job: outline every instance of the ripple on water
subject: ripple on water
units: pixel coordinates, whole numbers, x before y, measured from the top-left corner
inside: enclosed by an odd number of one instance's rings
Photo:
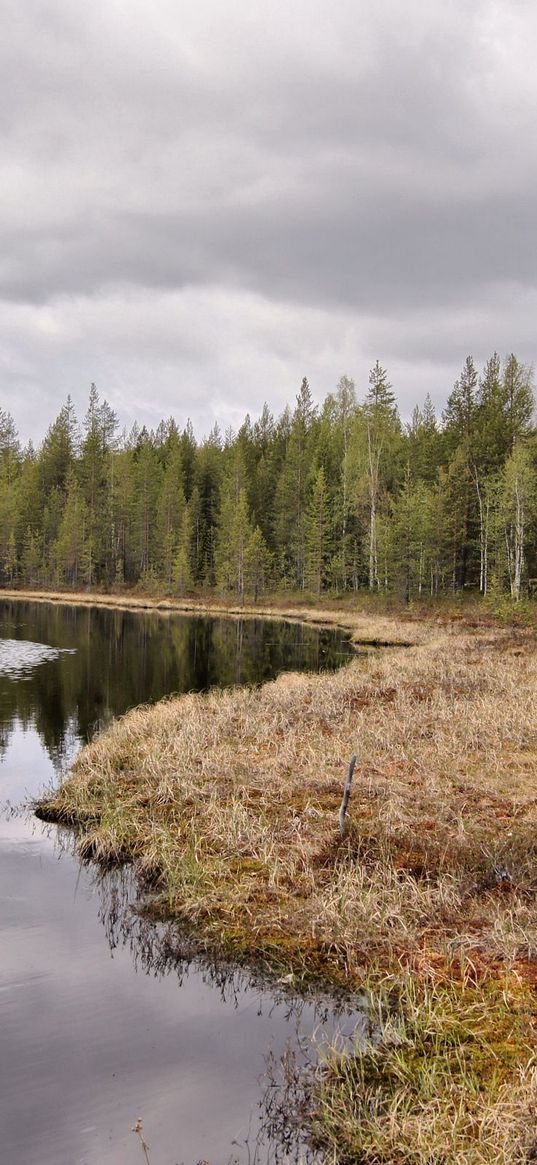
[[[62,654],[75,654],[75,649],[57,649],[45,644],[9,639],[0,639],[0,676],[14,680],[27,678],[37,667],[45,663],[56,660]]]

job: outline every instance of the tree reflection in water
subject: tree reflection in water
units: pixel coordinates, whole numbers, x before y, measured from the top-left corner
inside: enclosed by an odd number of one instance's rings
[[[213,1107],[205,1130],[212,1146],[220,1133],[219,1117],[227,1122],[228,1146],[237,1128],[247,1129],[251,1111],[250,1134],[233,1148],[233,1160],[243,1165],[315,1161],[315,1153],[304,1144],[288,1082],[291,1059],[316,1062],[315,1031],[332,1031],[343,1016],[353,1026],[356,1016],[320,997],[304,999],[270,980],[260,967],[238,969],[200,950],[193,933],[150,919],[141,888],[129,868],[104,875],[87,866],[80,876],[81,896],[66,901],[79,867],[66,860],[60,877],[53,876],[45,856],[42,876],[30,854],[40,854],[44,827],[33,818],[12,820],[8,796],[14,804],[40,794],[52,777],[50,757],[58,776],[95,729],[134,705],[156,700],[169,693],[235,683],[260,683],[282,670],[338,666],[352,648],[344,636],[291,624],[197,619],[19,602],[0,602],[0,639],[16,642],[4,651],[4,670],[0,669],[0,747],[10,748],[2,771],[3,821],[10,829],[3,852],[5,873],[21,896],[20,914],[32,924],[17,928],[13,949],[21,953],[9,999],[13,1039],[13,1062],[24,1075],[26,1096],[32,1096],[32,1122],[14,1121],[8,1148],[10,1160],[21,1160],[21,1144],[26,1136],[34,1159],[51,1121],[63,1141],[42,1160],[81,1159],[88,1137],[96,1136],[61,1099],[82,1078],[85,1108],[92,1106],[95,1122],[108,1121],[118,1144],[129,1103],[131,1068],[147,1101],[147,1130],[155,1119],[162,1152],[175,1153],[175,1121],[184,1120],[179,1133],[188,1143],[188,1165],[197,1160],[198,1122],[208,1091]],[[110,1092],[89,1058],[74,1072],[66,1071],[67,1055],[53,1055],[48,1019],[67,992],[72,1026],[62,1032],[73,1055],[86,1032],[96,1061],[102,1040],[107,1057],[123,1067]],[[101,955],[99,930],[94,947],[95,899],[111,952],[125,951],[110,976]],[[49,826],[50,838],[73,856],[73,834]],[[28,959],[39,967],[38,979],[30,978],[24,1004],[17,986],[19,973],[27,978]],[[8,1072],[4,1079],[6,1107],[16,1114],[17,1095]],[[251,1086],[270,1040],[273,1048],[257,1093]],[[102,1000],[110,985],[111,998],[122,1001],[117,1014]],[[142,977],[169,978],[156,993]],[[229,1156],[223,1144],[211,1165],[226,1165]],[[52,1003],[43,1010],[40,996],[46,990]],[[36,1009],[40,1038],[31,1017],[30,1002]],[[103,1140],[100,1159],[113,1161]],[[140,1016],[140,1029],[130,1030],[127,1023]],[[176,1054],[175,1027],[184,1035]],[[208,987],[219,992],[214,1008]],[[70,950],[75,934],[82,950]],[[131,975],[130,959],[143,979]],[[213,1022],[224,1034],[214,1039]],[[50,856],[52,846],[47,841],[42,852]],[[28,847],[34,829],[37,845]],[[287,1038],[288,1052],[279,1062]]]
[[[353,653],[349,638],[341,632],[285,622],[269,622],[261,619],[235,620],[51,604],[0,600],[0,643],[11,642],[11,656],[6,650],[4,669],[0,668],[0,749],[6,750],[13,727],[36,728],[58,772],[72,759],[75,750],[114,718],[138,704],[155,702],[166,695],[241,684],[255,685],[275,677],[280,671],[334,669]],[[20,679],[21,659],[27,654],[31,639],[33,664]]]
[[[253,993],[258,1015],[282,1010],[290,1032],[284,1054],[278,1057],[269,1049],[265,1058],[265,1072],[260,1081],[259,1119],[256,1128],[241,1146],[241,1159],[251,1165],[321,1165],[324,1155],[308,1139],[307,1129],[314,1112],[313,1090],[324,1047],[333,1042],[350,1049],[371,1034],[365,1011],[357,998],[332,998],[320,992],[301,996],[258,967],[240,967],[200,949],[194,934],[174,922],[161,922],[152,920],[132,868],[124,867],[118,870],[94,873],[94,884],[99,900],[98,914],[111,952],[126,946],[137,970],[157,978],[174,974],[180,987],[191,972],[201,975],[202,981],[218,991],[224,1005],[237,1009],[251,1005]],[[69,834],[64,831],[61,844],[70,845]],[[240,1160],[231,1156],[229,1165]]]

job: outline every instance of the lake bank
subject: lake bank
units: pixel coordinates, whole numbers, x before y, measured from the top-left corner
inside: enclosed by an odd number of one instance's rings
[[[26,807],[47,788],[55,788],[80,750],[102,727],[131,708],[179,693],[244,682],[257,686],[288,668],[334,668],[350,653],[348,638],[339,631],[285,622],[229,619],[6,600],[0,602],[0,924],[3,954],[0,978],[3,1052],[0,1067],[0,1120],[3,1132],[3,1159],[22,1165],[58,1165],[59,1161],[96,1160],[101,1165],[132,1165],[140,1150],[130,1129],[141,1115],[152,1162],[206,1160],[219,1165],[269,1162],[272,1137],[264,1109],[266,1055],[282,1056],[287,1043],[310,1042],[320,1021],[331,1015],[323,1040],[340,1028],[338,1003],[283,999],[283,988],[253,970],[223,967],[221,960],[197,959],[183,931],[138,914],[138,888],[130,866],[103,876],[97,866],[75,860],[72,832],[41,824]]]
[[[351,989],[385,982],[398,1004],[394,1016],[382,1015],[387,1034],[378,1052],[330,1063],[315,1085],[311,1124],[338,1161],[520,1161],[528,1159],[525,1126],[533,1099],[530,1036],[534,1029],[537,917],[535,907],[535,765],[537,749],[535,637],[531,632],[412,623],[354,614],[352,635],[415,645],[353,662],[331,676],[287,675],[263,687],[183,697],[129,713],[83,751],[67,781],[43,810],[49,818],[77,823],[79,853],[105,863],[131,860],[150,892],[151,910],[193,927],[201,946],[233,958],[258,961],[298,987],[315,979]],[[358,754],[346,837],[339,836],[337,817],[348,758]],[[414,1075],[417,1061],[424,1067],[411,1088],[402,1064]],[[349,627],[348,612],[335,611],[332,620]]]
[[[406,645],[420,641],[424,635],[419,619],[413,620],[397,611],[391,614],[363,609],[356,604],[351,606],[346,602],[331,605],[300,603],[279,598],[269,602],[240,604],[214,596],[175,600],[147,594],[62,591],[17,590],[1,589],[0,595],[3,599],[83,607],[93,607],[141,612],[154,611],[163,616],[179,614],[222,617],[238,620],[249,619],[282,620],[319,626],[339,627],[351,634],[356,641],[364,645],[379,646]]]

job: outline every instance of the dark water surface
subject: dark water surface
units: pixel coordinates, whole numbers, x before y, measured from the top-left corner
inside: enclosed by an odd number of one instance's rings
[[[336,667],[351,648],[339,634],[287,624],[179,617],[18,602],[0,602],[0,1160],[15,1165],[144,1165],[144,1152],[131,1126],[141,1117],[151,1165],[254,1164],[295,1159],[266,1125],[272,1092],[265,1074],[267,1053],[280,1058],[289,1040],[310,1039],[314,1030],[352,1029],[356,1020],[316,1004],[287,1000],[239,975],[176,958],[176,931],[144,922],[129,907],[136,893],[127,873],[100,879],[92,868],[81,868],[70,852],[70,840],[17,807],[54,783],[79,748],[101,724],[136,704],[158,699],[169,692],[208,688],[211,684],[258,683],[283,669]]]

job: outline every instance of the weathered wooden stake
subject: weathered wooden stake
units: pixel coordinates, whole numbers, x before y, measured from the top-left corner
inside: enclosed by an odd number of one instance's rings
[[[350,796],[353,774],[357,758],[355,754],[350,759],[348,771],[344,786],[342,803],[341,804],[338,817],[341,836],[345,835],[345,818]]]

